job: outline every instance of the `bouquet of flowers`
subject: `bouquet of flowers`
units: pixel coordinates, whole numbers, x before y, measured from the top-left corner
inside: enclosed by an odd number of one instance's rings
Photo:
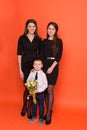
[[[36,99],[34,91],[37,90],[38,83],[37,80],[33,79],[31,80],[30,80],[25,83],[25,87],[29,90],[29,94],[31,95],[28,95],[33,97],[33,103],[37,104],[36,103]]]

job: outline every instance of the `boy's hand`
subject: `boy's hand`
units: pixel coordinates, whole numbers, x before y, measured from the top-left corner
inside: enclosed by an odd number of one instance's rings
[[[38,90],[35,90],[34,92],[35,94],[38,93]]]

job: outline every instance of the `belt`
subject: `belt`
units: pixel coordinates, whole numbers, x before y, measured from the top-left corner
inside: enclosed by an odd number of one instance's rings
[[[47,59],[52,60],[56,59],[54,58],[56,57],[47,57]]]

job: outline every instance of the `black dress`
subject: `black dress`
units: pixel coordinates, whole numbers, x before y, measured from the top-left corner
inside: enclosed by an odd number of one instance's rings
[[[53,40],[45,39],[42,41],[41,50],[41,55],[43,59],[44,67],[43,68],[47,76],[49,86],[50,85],[55,85],[56,83],[56,82],[58,75],[58,71],[59,71],[58,67],[60,59],[61,59],[63,46],[62,41],[62,40],[58,38],[58,46],[57,44],[58,48],[58,53],[56,57],[54,57],[51,46],[52,46]],[[48,68],[52,65],[54,61],[57,61],[58,63],[53,70],[51,74],[48,74],[46,73]],[[51,58],[53,59],[50,59]]]
[[[35,36],[32,42],[31,42],[26,35],[22,35],[21,37],[20,35],[18,42],[17,55],[22,55],[22,61],[21,62],[22,70],[24,74],[24,82],[26,82],[26,80],[30,72],[30,71],[33,67],[33,61],[36,57],[38,55],[37,52],[39,52],[41,40],[40,38],[36,36],[36,38]]]

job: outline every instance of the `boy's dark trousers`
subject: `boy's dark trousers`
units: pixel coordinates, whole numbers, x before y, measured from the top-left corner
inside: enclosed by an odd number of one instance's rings
[[[39,108],[39,119],[44,119],[44,92],[40,92],[42,93],[37,93],[36,96],[37,103],[35,105],[32,101],[32,116],[35,117],[37,116],[37,104]]]

